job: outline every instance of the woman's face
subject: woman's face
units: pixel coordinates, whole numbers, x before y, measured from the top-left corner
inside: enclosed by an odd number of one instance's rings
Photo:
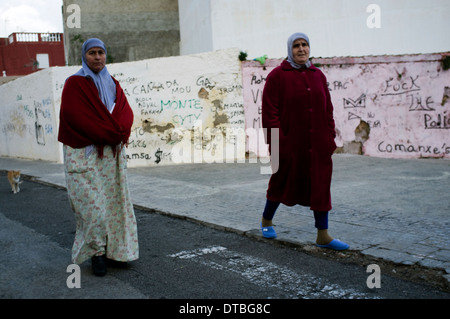
[[[292,51],[294,62],[298,64],[305,64],[309,59],[310,49],[308,43],[305,39],[300,39],[294,40]]]
[[[105,52],[102,48],[98,47],[93,47],[87,51],[85,56],[88,67],[94,72],[97,73],[101,71],[105,66],[106,62],[106,56]]]

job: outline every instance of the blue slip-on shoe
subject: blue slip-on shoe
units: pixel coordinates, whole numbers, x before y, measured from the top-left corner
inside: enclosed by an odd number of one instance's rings
[[[263,237],[268,238],[276,238],[277,236],[277,235],[273,227],[274,226],[271,226],[263,227],[261,223],[261,228]]]
[[[333,239],[329,244],[323,245],[316,244],[316,246],[323,248],[329,248],[331,249],[340,251],[341,250],[345,250],[349,248],[349,246],[347,243],[340,241],[336,239]]]

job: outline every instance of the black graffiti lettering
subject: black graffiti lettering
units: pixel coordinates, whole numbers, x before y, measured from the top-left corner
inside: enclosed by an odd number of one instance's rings
[[[146,153],[132,153],[131,155],[129,154],[126,155],[126,159],[129,160],[134,160],[139,159],[150,160],[152,158],[151,155],[150,155]]]
[[[428,96],[425,101],[425,105],[422,104],[422,97],[420,96],[415,96],[412,94],[407,95],[407,97],[411,97],[411,103],[409,107],[409,111],[434,111],[435,109],[430,106],[434,103],[431,96]]]
[[[450,147],[448,147],[444,144],[441,149],[443,150],[441,151],[438,147],[434,147],[430,145],[419,145],[396,143],[397,144],[386,143],[383,141],[377,145],[377,150],[382,153],[408,153],[431,154],[435,155],[446,154],[450,154]]]
[[[262,93],[260,96],[260,89],[257,89],[256,91],[256,95],[255,97],[255,93],[253,89],[251,91],[252,93],[253,101],[255,104],[259,101],[257,100],[262,100]]]
[[[415,87],[420,90],[420,87],[414,82],[418,79],[419,75],[418,74],[414,80],[410,75],[411,83],[411,85],[409,89],[413,89],[411,88]]]
[[[424,117],[424,121],[425,129],[450,129],[450,117],[446,115],[446,111],[444,112],[436,115],[436,117],[433,116],[429,114],[425,114]]]
[[[446,146],[446,143],[444,143],[442,147],[444,155],[445,154],[450,154],[450,146]]]
[[[155,153],[155,157],[156,157],[155,163],[158,163],[156,164],[160,163],[161,159],[162,152],[159,147],[158,149]]]
[[[344,83],[340,81],[335,81],[333,82],[334,86],[334,90],[347,89],[348,82],[344,82]]]
[[[146,142],[145,140],[139,139],[134,139],[129,141],[129,146],[130,146],[134,148],[138,147],[142,148],[146,148],[147,147]]]
[[[392,77],[385,81],[385,89],[383,94],[381,94],[382,96],[393,95],[398,95],[412,92],[421,90],[420,86],[416,84],[416,82],[419,77],[417,74],[416,78],[410,77],[409,81],[402,82],[398,83],[392,83],[395,79]]]
[[[216,83],[213,82],[206,77],[202,76],[200,76],[196,81],[196,85],[199,86],[204,87],[208,89],[211,89],[215,87]]]
[[[249,84],[254,85],[254,84],[258,85],[266,81],[266,78],[261,75],[258,77],[255,75],[253,75],[251,81],[251,83]]]

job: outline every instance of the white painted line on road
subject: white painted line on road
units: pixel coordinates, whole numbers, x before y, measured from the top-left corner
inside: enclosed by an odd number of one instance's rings
[[[331,283],[324,279],[308,274],[300,274],[284,266],[278,265],[261,258],[245,255],[235,251],[231,251],[222,246],[209,246],[209,247],[186,251],[182,251],[168,256],[170,257],[184,259],[188,259],[214,269],[236,273],[240,275],[245,279],[254,284],[262,287],[278,289],[286,292],[289,298],[332,298],[355,299],[373,299],[374,296],[352,289],[344,288],[339,285]]]
[[[188,259],[207,254],[214,253],[219,251],[226,250],[226,248],[225,247],[217,246],[213,246],[205,248],[204,248],[188,251],[182,251],[178,253],[170,255],[168,256],[170,257],[174,257],[182,259]]]
[[[444,171],[443,170],[442,175],[438,176],[393,176],[391,177],[397,179],[410,180],[431,181],[436,180],[442,180],[448,178],[450,178],[450,172],[446,171]]]

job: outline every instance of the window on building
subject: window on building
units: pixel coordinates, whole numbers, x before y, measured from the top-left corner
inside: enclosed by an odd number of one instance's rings
[[[36,56],[36,60],[38,64],[38,68],[40,69],[49,68],[49,58],[48,54],[37,54]]]

